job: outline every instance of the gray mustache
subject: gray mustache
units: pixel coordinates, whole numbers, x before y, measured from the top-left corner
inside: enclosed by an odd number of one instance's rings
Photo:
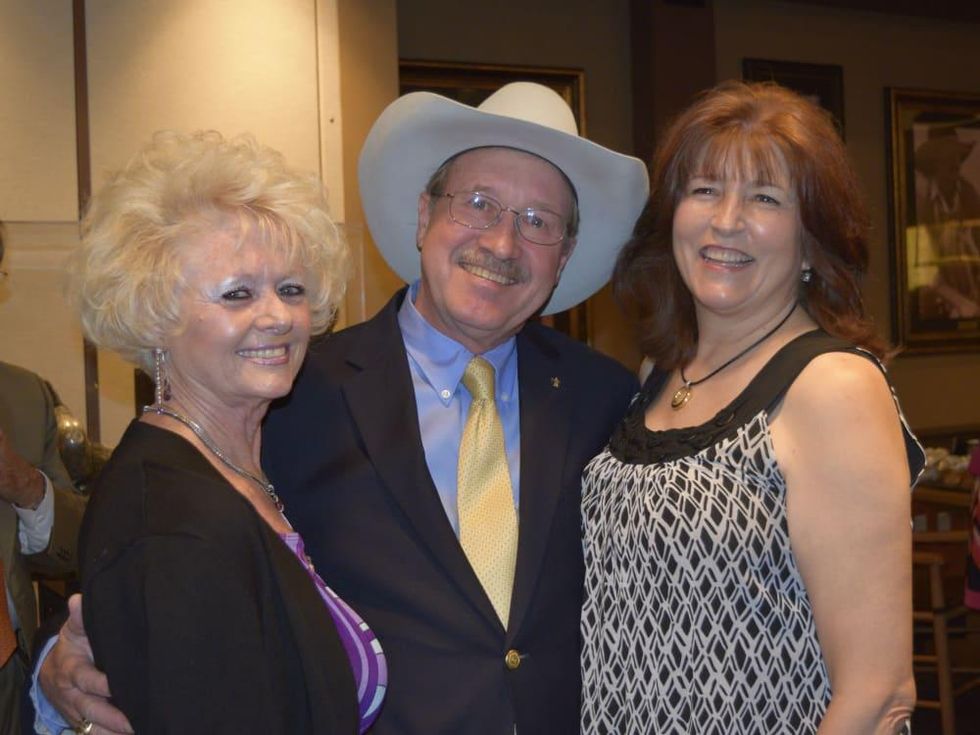
[[[527,272],[517,261],[499,259],[487,251],[479,249],[473,249],[461,253],[457,258],[457,263],[470,265],[488,270],[507,278],[523,282],[527,277]]]

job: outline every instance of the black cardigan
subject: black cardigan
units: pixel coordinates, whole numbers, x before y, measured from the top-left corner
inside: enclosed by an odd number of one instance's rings
[[[100,478],[85,517],[80,544],[84,621],[98,667],[107,673],[114,703],[127,714],[137,733],[283,733],[357,733],[359,720],[352,673],[330,615],[303,566],[254,509],[189,442],[174,433],[136,421],[131,424]]]

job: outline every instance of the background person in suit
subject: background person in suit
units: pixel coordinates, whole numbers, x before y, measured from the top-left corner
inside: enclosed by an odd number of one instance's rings
[[[0,583],[0,735],[20,732],[20,697],[26,669],[27,656],[36,627],[37,612],[30,576],[30,570],[65,574],[75,569],[75,545],[84,502],[74,491],[58,453],[57,428],[51,395],[40,377],[20,367],[0,362]],[[4,254],[3,232],[0,228],[0,264]]]
[[[370,230],[389,263],[409,284],[375,318],[330,337],[312,349],[290,397],[269,415],[264,433],[263,462],[318,568],[377,632],[388,659],[390,688],[373,733],[504,735],[577,732],[580,699],[579,624],[583,574],[579,506],[581,469],[603,444],[637,388],[634,376],[613,361],[528,318],[571,307],[601,288],[647,194],[647,176],[642,161],[615,153],[578,137],[572,112],[556,93],[537,84],[508,84],[475,109],[426,92],[407,95],[388,106],[368,135],[360,160],[360,186]],[[477,460],[478,469],[494,466],[497,482],[474,483],[468,473],[471,418],[488,403],[494,407],[490,431],[500,451]],[[490,397],[481,397],[470,376],[477,357],[492,366]],[[82,696],[76,689],[44,685],[59,701]],[[469,504],[475,483],[485,514],[475,522]],[[56,680],[58,650],[41,679]]]

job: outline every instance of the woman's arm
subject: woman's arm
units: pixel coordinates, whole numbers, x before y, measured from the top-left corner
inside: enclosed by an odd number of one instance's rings
[[[264,626],[262,592],[246,564],[216,544],[191,536],[166,535],[148,537],[131,546],[110,564],[95,572],[84,584],[84,618],[98,667],[106,672],[115,703],[126,713],[137,733],[283,732],[277,715],[275,694],[281,688],[269,666],[268,647],[277,641]]]
[[[814,612],[818,636],[831,679],[832,699],[818,734],[899,734],[915,703],[912,657],[910,478],[899,419],[888,385],[878,368],[866,358],[848,353],[829,353],[816,358],[793,384],[771,424],[776,457],[787,483],[788,523],[791,542]]]

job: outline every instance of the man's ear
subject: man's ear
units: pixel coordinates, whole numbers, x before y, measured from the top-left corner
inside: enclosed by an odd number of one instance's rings
[[[421,252],[422,242],[423,238],[428,228],[430,217],[430,204],[431,198],[428,193],[424,192],[420,194],[418,202],[418,216],[416,238],[416,247]]]
[[[571,257],[577,243],[577,238],[566,238],[562,245],[563,252],[560,258],[558,270],[556,276],[556,286],[560,279],[561,275],[567,263]]]

